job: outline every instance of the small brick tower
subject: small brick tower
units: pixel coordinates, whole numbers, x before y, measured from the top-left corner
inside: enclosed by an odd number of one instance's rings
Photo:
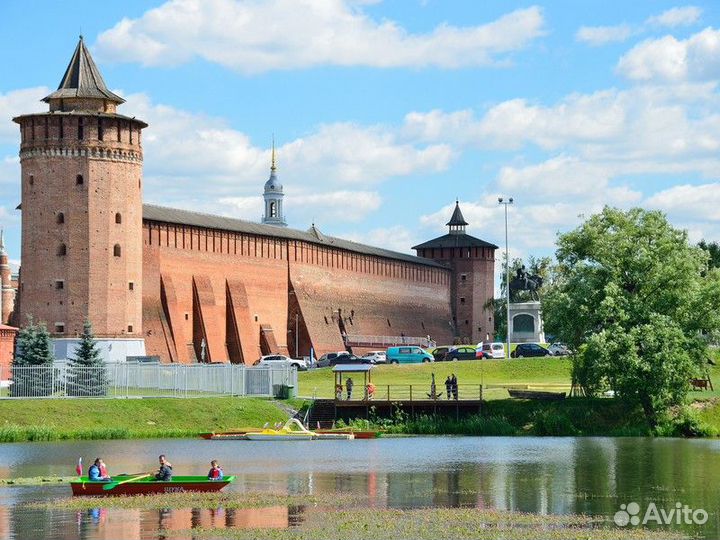
[[[486,339],[492,339],[494,335],[494,323],[493,310],[489,303],[494,297],[494,266],[496,245],[466,234],[466,223],[457,200],[455,208],[448,224],[450,233],[413,247],[418,256],[431,259],[448,266],[452,269],[451,295],[451,308],[453,313],[454,335],[462,341],[475,344]]]
[[[28,316],[46,323],[55,343],[56,358],[63,359],[72,354],[84,321],[89,318],[107,361],[124,360],[126,355],[144,355],[142,327],[142,163],[141,130],[148,126],[144,122],[117,114],[116,107],[125,101],[108,89],[81,36],[58,89],[43,99],[49,106],[49,112],[19,116],[12,120],[20,125],[22,239],[19,324],[26,324]]]
[[[4,244],[4,238],[3,231],[0,229],[0,325],[9,325],[14,306],[15,291],[12,286],[11,273],[8,256]]]

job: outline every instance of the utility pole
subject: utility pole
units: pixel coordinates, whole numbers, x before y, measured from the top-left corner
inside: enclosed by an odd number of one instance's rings
[[[510,283],[509,270],[509,261],[508,238],[508,206],[513,204],[513,199],[511,196],[507,201],[502,197],[498,198],[498,203],[504,205],[505,215],[505,253],[506,287],[506,320],[507,352],[506,352],[508,360],[510,357],[510,294],[509,281]]]

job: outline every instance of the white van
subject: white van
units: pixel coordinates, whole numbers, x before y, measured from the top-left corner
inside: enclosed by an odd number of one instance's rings
[[[477,345],[477,348],[482,350],[484,353],[488,353],[494,359],[501,359],[505,358],[505,346],[502,342],[482,343],[482,342]]]

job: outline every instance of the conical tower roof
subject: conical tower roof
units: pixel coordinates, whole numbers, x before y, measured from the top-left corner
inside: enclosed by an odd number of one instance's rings
[[[449,226],[465,226],[469,224],[465,221],[459,206],[459,202],[460,201],[456,200],[456,206],[450,220],[446,225]]]
[[[51,99],[74,98],[95,98],[112,101],[118,104],[124,103],[124,99],[108,90],[100,72],[84,43],[83,37],[81,35],[79,41],[64,75],[56,91],[42,99],[48,103]]]

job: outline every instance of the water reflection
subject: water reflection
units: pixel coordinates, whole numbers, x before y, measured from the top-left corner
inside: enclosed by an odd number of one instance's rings
[[[650,501],[670,509],[678,502],[709,511],[710,520],[702,529],[685,531],[714,539],[720,535],[718,516],[720,496],[715,487],[720,479],[720,442],[714,441],[583,438],[579,439],[485,438],[457,438],[378,439],[377,440],[303,445],[299,442],[289,444],[192,441],[162,441],[171,449],[175,468],[189,474],[206,465],[197,456],[211,453],[239,478],[228,489],[239,493],[265,490],[296,495],[349,494],[359,505],[380,508],[455,507],[491,508],[547,514],[588,514],[612,517],[621,503],[638,502],[644,508]],[[69,495],[67,486],[47,486],[35,488],[0,488],[0,538],[97,539],[157,539],[198,528],[281,528],[302,526],[309,513],[323,511],[308,504],[247,509],[197,509],[131,510],[103,508],[100,500],[97,508],[84,512],[50,511],[27,508],[28,501]],[[43,455],[47,469],[56,470],[69,455],[111,454],[97,451],[96,442],[48,444]],[[5,459],[14,472],[38,468],[38,445],[21,445],[0,445],[0,461]],[[116,456],[149,454],[158,442],[123,441],[114,443]],[[114,466],[131,469],[133,464],[117,459]],[[238,457],[240,447],[247,453]]]

